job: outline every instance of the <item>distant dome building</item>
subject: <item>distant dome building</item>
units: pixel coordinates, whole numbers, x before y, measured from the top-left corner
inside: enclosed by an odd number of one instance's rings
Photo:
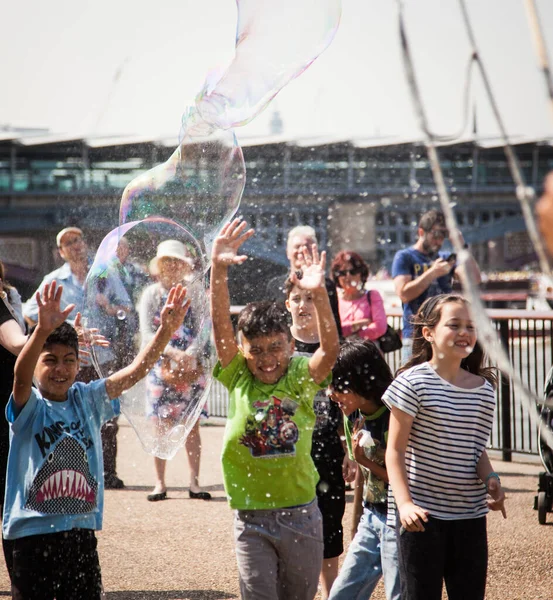
[[[275,110],[271,118],[270,125],[270,135],[279,135],[283,133],[283,121],[278,110]]]

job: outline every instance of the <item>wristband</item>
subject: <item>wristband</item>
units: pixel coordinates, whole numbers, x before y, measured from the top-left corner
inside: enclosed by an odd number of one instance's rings
[[[498,483],[502,483],[501,482],[499,475],[495,472],[491,471],[486,478],[485,482],[486,488],[488,485],[488,483],[491,478],[493,478],[497,479]]]

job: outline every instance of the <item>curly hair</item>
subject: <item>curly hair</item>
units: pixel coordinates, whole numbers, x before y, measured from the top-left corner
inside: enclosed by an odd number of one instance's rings
[[[331,265],[331,277],[337,287],[341,287],[339,281],[339,277],[338,272],[345,269],[348,263],[350,264],[353,270],[361,275],[361,280],[363,285],[365,284],[369,275],[369,267],[360,255],[354,251],[346,250],[341,250],[334,258]]]
[[[469,302],[462,296],[455,294],[443,294],[427,298],[423,303],[413,318],[413,344],[412,357],[397,371],[396,376],[412,367],[431,360],[433,353],[431,344],[422,334],[423,327],[434,328],[440,321],[443,305],[454,302],[469,306]],[[484,357],[484,352],[481,346],[477,341],[472,351],[461,363],[461,367],[470,373],[484,377],[488,381],[495,387],[497,383],[497,376],[493,367],[483,367]]]

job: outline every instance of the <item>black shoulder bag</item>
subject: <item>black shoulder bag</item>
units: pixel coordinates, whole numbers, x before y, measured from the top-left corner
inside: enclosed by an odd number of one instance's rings
[[[377,341],[382,352],[387,353],[395,351],[401,349],[403,344],[402,345],[401,337],[399,332],[389,325],[387,325],[387,330]],[[370,289],[367,293],[367,297],[369,304],[371,308],[371,317],[372,315],[371,294]]]

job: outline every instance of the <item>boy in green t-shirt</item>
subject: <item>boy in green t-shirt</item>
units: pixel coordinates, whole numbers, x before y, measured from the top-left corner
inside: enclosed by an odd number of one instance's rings
[[[212,246],[211,307],[216,350],[219,361],[213,374],[230,392],[229,414],[223,443],[222,462],[225,487],[231,508],[236,509],[235,528],[236,549],[242,598],[246,600],[268,599],[312,600],[316,593],[323,553],[322,522],[317,506],[315,489],[318,478],[310,453],[315,415],[312,407],[315,393],[326,385],[339,349],[338,336],[325,285],[325,252],[319,257],[315,246],[310,254],[305,248],[301,272],[292,276],[298,288],[311,290],[319,329],[320,347],[311,357],[292,358],[294,346],[285,307],[270,302],[250,303],[239,315],[237,343],[230,317],[230,300],[228,288],[228,269],[230,265],[243,263],[247,257],[238,255],[239,247],[253,235],[253,230],[246,231],[247,224],[236,219],[224,227]]]

